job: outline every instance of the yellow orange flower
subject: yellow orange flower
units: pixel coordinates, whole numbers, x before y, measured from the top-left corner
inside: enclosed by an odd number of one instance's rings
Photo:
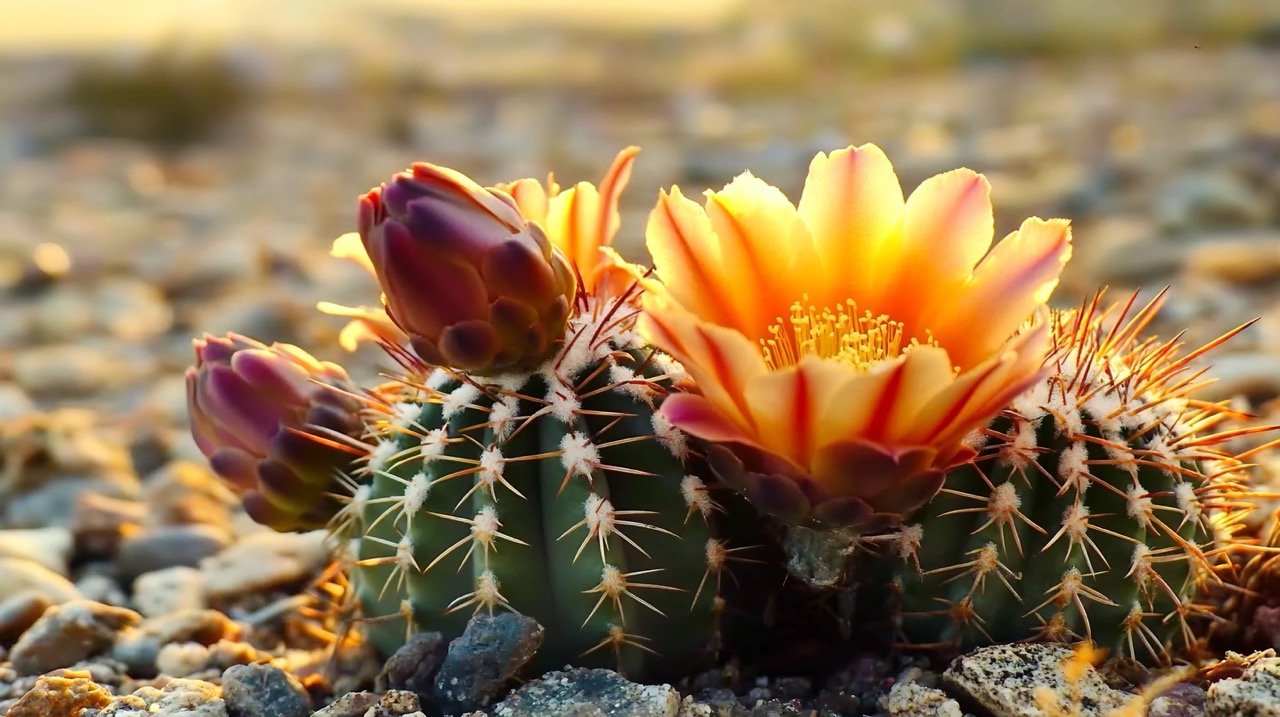
[[[339,333],[339,343],[346,351],[353,351],[362,343],[367,341],[380,342],[395,346],[407,344],[407,335],[394,323],[381,305],[377,307],[359,306],[352,307],[325,301],[318,303],[317,307],[322,313],[351,319]],[[378,276],[357,232],[340,235],[333,243],[330,253],[334,257],[351,261],[362,267],[376,281]]]
[[[634,280],[610,245],[620,226],[619,197],[629,181],[633,164],[639,148],[632,146],[620,151],[605,174],[598,188],[585,180],[562,192],[553,177],[549,177],[545,185],[534,179],[528,178],[496,186],[511,195],[525,218],[540,223],[550,241],[562,251],[580,274],[583,289],[588,295],[615,296],[628,288]]]
[[[1071,253],[1068,222],[1032,218],[993,247],[993,215],[986,178],[965,168],[930,178],[905,199],[890,162],[878,146],[864,145],[814,157],[798,207],[772,186],[745,172],[699,206],[675,188],[661,194],[646,229],[659,280],[646,280],[641,333],[684,365],[702,393],[668,396],[661,411],[676,426],[719,445],[708,452],[713,469],[725,481],[747,492],[762,508],[790,520],[873,526],[891,523],[928,501],[941,486],[942,471],[973,456],[964,439],[1037,379],[1049,340],[1042,309]]]

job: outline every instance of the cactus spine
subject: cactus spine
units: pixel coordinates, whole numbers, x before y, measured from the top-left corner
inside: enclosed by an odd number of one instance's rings
[[[1134,299],[1103,311],[1100,294],[1079,309],[1054,315],[1054,347],[1047,360],[1048,376],[973,439],[979,460],[948,475],[943,491],[917,518],[890,538],[899,563],[896,580],[902,629],[909,642],[967,646],[1039,637],[1060,640],[1089,639],[1138,660],[1166,661],[1175,643],[1190,644],[1194,640],[1193,619],[1205,611],[1195,601],[1205,581],[1210,580],[1215,539],[1240,507],[1239,461],[1217,447],[1238,432],[1205,433],[1234,414],[1224,406],[1193,399],[1203,375],[1190,362],[1236,332],[1183,355],[1180,342],[1139,338],[1157,311],[1161,296],[1133,314]]]
[[[339,533],[355,538],[354,577],[372,638],[382,651],[393,651],[413,631],[439,630],[449,639],[459,634],[475,611],[513,610],[535,618],[547,628],[537,666],[554,669],[567,663],[612,665],[631,675],[679,672],[708,659],[715,637],[720,572],[735,549],[714,537],[710,519],[717,507],[699,477],[690,473],[684,436],[653,412],[670,385],[676,364],[640,344],[632,331],[635,310],[622,298],[600,303],[580,295],[561,350],[535,372],[486,378],[441,369],[402,380],[393,398],[370,408],[368,441],[374,445],[366,464],[352,483],[353,496],[334,524]]]

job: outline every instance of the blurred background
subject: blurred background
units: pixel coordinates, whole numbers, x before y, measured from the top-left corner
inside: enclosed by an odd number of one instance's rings
[[[182,377],[193,334],[235,330],[268,340],[296,342],[327,358],[341,358],[334,339],[342,321],[315,313],[316,300],[375,304],[377,292],[360,271],[326,255],[331,238],[353,228],[356,195],[417,159],[449,164],[487,183],[555,172],[562,183],[598,179],[617,150],[631,143],[643,147],[625,202],[621,249],[639,260],[645,216],[661,185],[676,183],[695,194],[748,168],[797,197],[812,153],[872,141],[887,150],[908,190],[932,173],[967,165],[991,178],[1001,235],[1030,215],[1070,217],[1078,248],[1058,301],[1070,304],[1105,283],[1115,291],[1175,285],[1159,329],[1202,341],[1257,315],[1264,319],[1217,358],[1218,396],[1243,393],[1260,402],[1280,392],[1280,2],[1256,0],[1083,0],[1045,4],[1016,0],[556,0],[111,0],[0,0],[0,418],[51,405],[86,406],[181,444],[185,417]],[[362,377],[376,371],[380,357],[373,351],[345,361]]]

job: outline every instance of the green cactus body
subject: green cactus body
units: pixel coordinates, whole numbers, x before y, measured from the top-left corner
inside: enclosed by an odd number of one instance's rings
[[[1214,448],[1226,435],[1204,435],[1228,410],[1188,398],[1200,378],[1177,353],[1178,345],[1136,338],[1156,309],[1151,304],[1125,323],[1124,310],[1104,320],[1096,301],[1078,311],[1056,314],[1048,376],[973,440],[979,455],[975,463],[951,472],[940,495],[892,538],[902,631],[909,642],[961,646],[1007,642],[1037,637],[1061,640],[1087,639],[1142,661],[1165,661],[1175,646],[1190,644],[1201,608],[1194,602],[1210,574],[1212,548],[1239,490],[1231,469],[1238,463]]]
[[[536,373],[484,379],[437,370],[423,382],[406,381],[400,396],[371,425],[376,444],[356,495],[337,523],[356,540],[354,576],[371,638],[383,652],[392,652],[414,631],[441,631],[448,639],[459,635],[474,612],[512,610],[536,618],[547,630],[534,668],[554,669],[567,664],[616,666],[629,675],[675,674],[709,660],[721,603],[718,594],[719,574],[732,549],[714,537],[710,517],[716,507],[702,482],[687,469],[684,437],[653,411],[667,389],[674,364],[643,348],[608,314],[575,316],[564,349]]]

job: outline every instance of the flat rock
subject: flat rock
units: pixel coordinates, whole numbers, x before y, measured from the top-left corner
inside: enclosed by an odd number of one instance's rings
[[[225,549],[230,543],[230,535],[222,528],[206,525],[175,525],[153,527],[127,539],[121,545],[116,560],[117,567],[122,578],[128,580],[147,572],[178,566],[195,567],[203,560]]]
[[[924,686],[916,682],[898,682],[882,700],[881,705],[888,717],[963,717],[963,712],[956,701],[940,690]]]
[[[308,717],[311,713],[310,700],[305,690],[296,678],[272,665],[234,665],[223,672],[222,681],[223,697],[230,717]]]
[[[1205,717],[1280,717],[1280,658],[1263,658],[1247,668],[1240,678],[1222,680],[1210,685],[1205,703]]]
[[[205,463],[178,460],[170,462],[148,475],[144,483],[144,495],[147,506],[146,521],[153,525],[177,525],[198,523],[211,525],[221,528],[230,528],[231,507],[236,503],[235,498]]]
[[[1037,705],[1037,692],[1047,689],[1057,695],[1060,707],[1065,711],[1071,708],[1066,696],[1070,691],[1063,669],[1064,662],[1073,655],[1072,649],[1066,645],[1047,643],[1024,643],[983,648],[956,659],[943,674],[943,681],[951,691],[965,695],[997,717],[1043,717],[1044,713]],[[1081,699],[1078,712],[1067,712],[1082,717],[1103,717],[1109,712],[1124,706],[1131,696],[1108,686],[1094,668],[1088,667],[1075,687]]]
[[[632,717],[678,717],[681,703],[680,695],[670,685],[641,685],[630,682],[610,669],[579,669],[560,672],[552,672],[523,686],[490,711],[497,717],[613,717],[617,715]]]
[[[56,526],[44,528],[5,530],[0,530],[0,557],[22,558],[36,562],[61,575],[67,575],[67,561],[72,551],[73,543],[71,531],[65,528]]]
[[[327,535],[324,530],[305,533],[288,533],[261,532],[246,536],[228,548],[199,562],[204,578],[206,599],[213,600],[286,585],[303,580],[315,574],[329,559],[329,552],[324,542]]]
[[[17,594],[31,590],[42,593],[55,603],[60,603],[81,598],[80,593],[73,583],[61,575],[35,562],[20,558],[0,557],[0,575],[5,576],[0,582],[0,600],[4,600]]]
[[[435,678],[435,695],[447,712],[463,712],[484,707],[503,690],[506,685],[533,656],[542,643],[545,629],[533,619],[516,613],[478,614],[468,624],[462,636],[452,641]]]
[[[9,658],[19,675],[36,675],[72,665],[109,649],[121,631],[138,623],[142,617],[134,611],[85,600],[76,600],[52,607],[15,643]]]
[[[144,616],[153,617],[184,610],[197,609],[204,607],[204,577],[200,570],[185,566],[177,566],[149,572],[138,576],[133,585],[133,604]]]

